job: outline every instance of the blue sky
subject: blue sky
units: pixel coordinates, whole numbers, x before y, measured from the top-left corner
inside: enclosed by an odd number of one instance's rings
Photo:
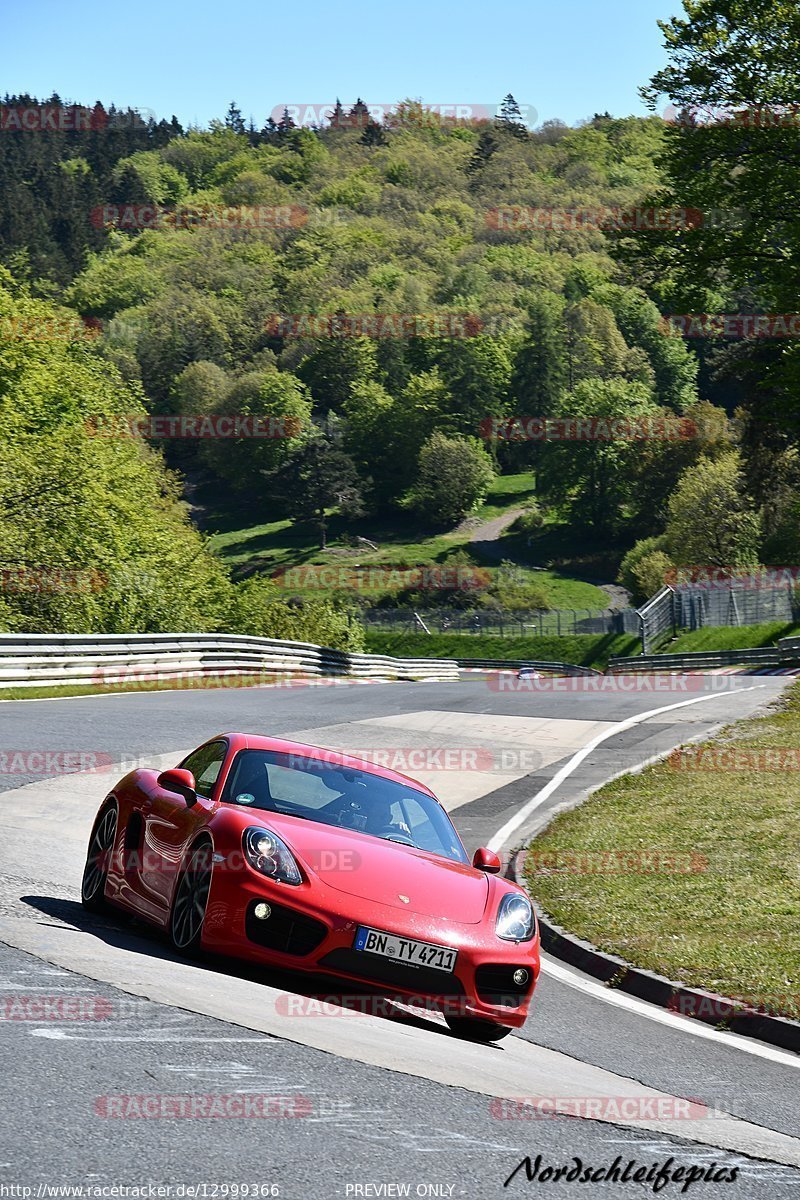
[[[537,111],[536,122],[556,117],[571,123],[606,109],[618,116],[644,111],[636,91],[663,62],[662,38],[656,22],[682,10],[679,0],[527,0],[520,4],[492,4],[466,0],[396,0],[384,4],[307,0],[279,4],[256,0],[225,3],[197,0],[190,4],[64,4],[62,0],[39,0],[34,6],[4,5],[0,69],[3,91],[46,96],[53,92],[84,105],[100,99],[201,125],[224,114],[231,99],[260,126],[273,108],[288,103],[326,104],[338,96],[351,103],[358,93],[371,104],[390,103],[408,95],[433,104],[495,104],[508,92]]]

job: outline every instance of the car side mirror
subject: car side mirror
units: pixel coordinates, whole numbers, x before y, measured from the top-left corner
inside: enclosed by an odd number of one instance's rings
[[[189,807],[197,801],[196,782],[192,772],[181,768],[167,769],[158,775],[157,782],[160,787],[169,792],[175,793],[183,797]]]
[[[474,867],[485,872],[494,874],[499,873],[502,867],[501,859],[496,853],[485,847],[482,847],[477,849],[473,857],[472,864]]]

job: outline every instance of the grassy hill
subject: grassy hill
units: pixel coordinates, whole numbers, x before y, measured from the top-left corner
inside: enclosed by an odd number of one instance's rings
[[[219,502],[219,486],[196,490],[195,504],[204,507],[202,522],[211,535],[211,546],[225,563],[239,575],[256,572],[270,575],[300,565],[339,566],[345,570],[380,565],[432,566],[443,563],[454,551],[466,551],[492,574],[497,573],[497,561],[469,543],[482,524],[514,512],[533,498],[534,480],[531,471],[496,477],[484,504],[466,521],[453,530],[442,532],[426,530],[410,515],[347,521],[331,513],[328,550],[320,550],[314,529],[287,520],[253,523],[252,505],[244,502]],[[602,610],[607,607],[607,598],[602,589],[556,570],[522,568],[524,576],[543,590],[551,608]],[[504,557],[537,561],[536,552],[527,548],[524,536],[511,534],[498,539]],[[302,594],[310,589],[294,583],[289,590],[294,594]],[[366,543],[353,544],[359,536],[379,547],[373,551]]]

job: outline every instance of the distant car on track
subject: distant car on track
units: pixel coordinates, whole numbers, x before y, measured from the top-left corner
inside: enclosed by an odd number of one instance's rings
[[[82,885],[82,903],[92,911],[115,905],[167,930],[174,948],[189,955],[204,949],[273,966],[334,975],[404,999],[419,999],[440,1008],[453,1032],[480,1041],[495,1041],[524,1023],[539,970],[539,932],[530,901],[520,887],[498,876],[501,860],[487,848],[477,850],[471,862],[445,809],[427,787],[403,775],[350,756],[280,739],[228,733],[211,738],[170,771],[137,769],[125,776],[104,799],[92,827]]]
[[[517,676],[517,680],[526,679],[537,679],[542,677],[542,673],[535,668],[524,666],[518,669]]]

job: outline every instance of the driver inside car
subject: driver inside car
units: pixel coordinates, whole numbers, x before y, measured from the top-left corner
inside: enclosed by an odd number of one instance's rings
[[[363,784],[358,783],[342,792],[336,804],[336,811],[333,804],[327,805],[324,811],[336,816],[336,823],[351,829],[386,838],[394,836],[403,837],[413,842],[410,829],[404,821],[393,819],[393,804],[379,795],[371,794]]]
[[[366,832],[386,838],[399,834],[411,840],[411,832],[409,827],[403,820],[396,820],[393,816],[393,805],[388,801],[382,798],[376,798],[371,801],[367,813]]]

